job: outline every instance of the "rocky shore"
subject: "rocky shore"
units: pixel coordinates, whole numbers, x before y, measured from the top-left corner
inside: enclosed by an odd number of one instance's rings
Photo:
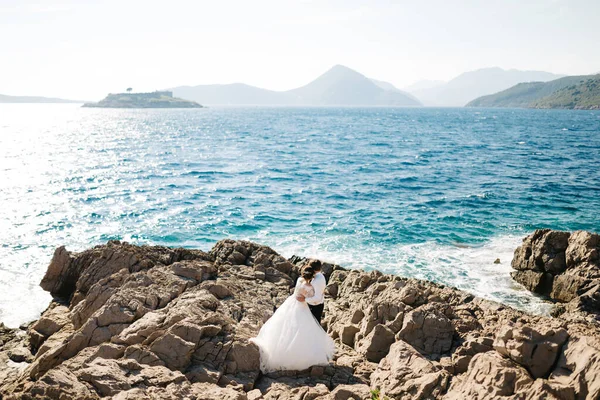
[[[133,245],[114,241],[79,253],[71,253],[63,247],[57,249],[41,285],[55,297],[38,321],[17,329],[0,328],[0,397],[6,399],[249,399],[498,399],[600,399],[600,327],[595,315],[582,306],[555,317],[534,316],[442,285],[370,271],[346,270],[337,265],[325,264],[324,272],[328,279],[324,327],[336,341],[337,355],[329,366],[315,366],[308,370],[260,374],[258,348],[248,341],[290,293],[305,259],[298,257],[286,259],[270,248],[245,241],[222,240],[210,252]]]

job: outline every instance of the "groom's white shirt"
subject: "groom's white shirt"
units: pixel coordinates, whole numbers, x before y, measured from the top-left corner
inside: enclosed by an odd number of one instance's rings
[[[311,305],[318,305],[324,303],[324,291],[326,287],[326,281],[324,275],[319,271],[314,277],[311,283],[314,289],[315,294],[311,297],[305,299],[306,302]]]

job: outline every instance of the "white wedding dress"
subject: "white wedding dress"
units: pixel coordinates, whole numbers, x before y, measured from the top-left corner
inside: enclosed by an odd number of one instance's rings
[[[260,350],[261,371],[265,373],[280,370],[304,370],[314,365],[327,365],[332,358],[335,350],[335,345],[333,341],[313,316],[306,302],[301,302],[296,299],[297,294],[301,294],[306,297],[314,296],[314,289],[305,282],[303,278],[299,278],[293,295],[287,298],[260,330],[258,336],[250,340],[258,345]]]

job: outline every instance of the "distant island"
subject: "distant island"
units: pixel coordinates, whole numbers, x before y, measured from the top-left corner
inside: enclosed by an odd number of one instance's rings
[[[101,108],[202,108],[203,106],[197,102],[174,97],[172,91],[156,91],[148,93],[124,93],[110,94],[102,100],[96,103],[85,103],[82,107]]]
[[[264,89],[240,83],[216,85],[182,86],[170,89],[178,96],[205,104],[224,105],[261,105],[284,106],[422,106],[421,102],[412,95],[398,89],[389,83],[371,79],[347,67],[340,65],[336,65],[313,81],[304,86],[286,91],[276,91]]]
[[[489,95],[480,97],[468,103],[466,107],[507,107],[540,108],[585,109],[600,109],[600,74],[596,75],[570,76],[546,82],[534,82],[520,83],[508,89]]]

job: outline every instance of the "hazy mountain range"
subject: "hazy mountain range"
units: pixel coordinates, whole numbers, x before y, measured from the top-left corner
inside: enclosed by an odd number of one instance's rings
[[[182,86],[171,88],[175,96],[205,105],[237,105],[328,106],[445,106],[461,107],[469,103],[470,106],[530,106],[530,102],[541,98],[563,88],[571,78],[577,81],[578,77],[566,77],[564,81],[559,80],[563,76],[541,71],[506,70],[499,68],[487,68],[466,72],[447,82],[437,81],[421,81],[400,90],[390,83],[369,78],[364,75],[345,66],[337,65],[302,87],[286,91],[275,91],[256,87],[241,83],[188,86]],[[80,103],[80,101],[41,97],[0,95],[0,103]],[[542,88],[541,83],[549,81],[557,82]],[[499,96],[491,98],[479,99],[489,95]],[[499,93],[508,89],[512,90],[508,93]]]
[[[373,80],[345,66],[337,65],[306,85],[298,88],[286,91],[273,91],[238,83],[233,84],[186,86],[171,88],[175,96],[209,105],[225,104],[230,105],[298,105],[321,106],[418,106],[422,105],[420,101],[412,95],[398,89],[389,83]]]
[[[57,98],[53,98],[34,96],[14,96],[4,95],[0,94],[0,103],[82,103],[82,101],[61,99]]]
[[[415,96],[426,106],[447,106],[460,107],[479,97],[495,93],[509,88],[519,83],[526,82],[545,82],[560,78],[564,76],[541,71],[532,71],[506,70],[495,67],[481,69],[464,73],[451,80],[446,83],[438,84],[431,84],[432,81],[425,81],[430,83],[429,87],[419,87],[419,82],[411,87],[405,89]]]
[[[600,108],[600,75],[589,75],[587,76],[568,76],[548,82],[533,82],[521,83],[503,91],[490,95],[480,97],[468,103],[467,106],[474,107],[519,107],[542,108],[576,108],[581,109]]]

